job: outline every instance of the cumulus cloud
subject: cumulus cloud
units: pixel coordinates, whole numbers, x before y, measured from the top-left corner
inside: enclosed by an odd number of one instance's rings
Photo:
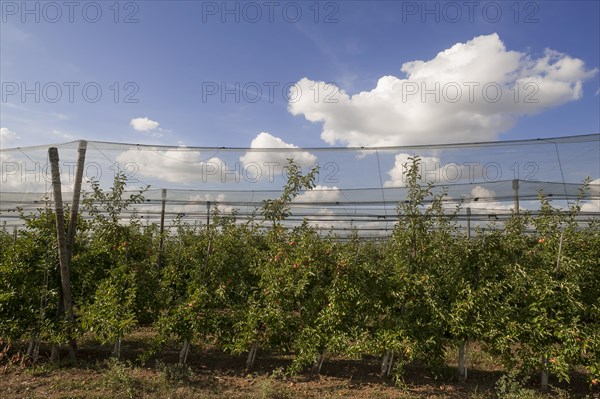
[[[47,155],[46,151],[33,151],[25,149],[21,151],[7,149],[0,152],[0,192],[4,195],[14,198],[23,205],[28,201],[39,200],[45,197],[52,182],[51,173],[51,169],[47,159]],[[64,168],[65,160],[61,158],[61,184],[63,193],[72,192],[74,181],[73,176],[68,168]]]
[[[341,194],[340,190],[335,186],[331,187],[327,186],[317,185],[311,190],[306,191],[297,196],[294,200],[294,204],[309,203],[307,204],[316,203],[334,203],[340,201]]]
[[[332,204],[340,201],[342,195],[340,189],[335,186],[331,186],[317,185],[311,190],[304,191],[293,200],[293,205],[297,206],[298,210],[302,209],[315,212],[315,218],[311,218],[308,222],[309,225],[326,229],[334,227],[349,227],[347,222],[336,221],[336,211],[330,208],[319,208],[311,207],[312,204],[328,203]]]
[[[201,194],[192,194],[186,199],[190,203],[172,206],[174,205],[169,205],[169,211],[179,213],[185,216],[187,214],[201,214],[206,212],[206,202],[211,202],[211,214],[215,205],[217,205],[220,212],[226,214],[232,213],[235,209],[234,207],[222,204],[222,203],[227,201],[226,195],[222,193],[217,194],[211,193],[203,193]]]
[[[315,218],[308,221],[308,224],[311,226],[323,229],[340,228],[351,228],[351,224],[347,221],[335,220],[339,217],[334,210],[325,208],[320,208],[316,213]]]
[[[308,121],[323,123],[321,138],[329,144],[342,144],[350,146],[385,146],[495,140],[499,134],[511,128],[520,116],[538,113],[550,108],[581,98],[583,81],[595,75],[597,70],[587,70],[582,60],[548,49],[538,59],[527,53],[508,50],[496,33],[473,38],[465,43],[458,43],[439,53],[433,59],[407,62],[401,67],[406,77],[382,76],[373,90],[350,95],[340,88],[305,78],[301,79],[291,90],[288,108],[293,115],[303,115]]]
[[[218,206],[219,212],[227,214],[228,213],[232,213],[236,208],[232,206],[228,205],[224,205],[223,202],[227,202],[228,198],[227,198],[226,194],[222,193],[214,194],[216,193],[205,193],[201,194],[193,195],[190,197],[190,201],[195,202],[211,202],[211,213],[213,208],[216,204]],[[206,209],[205,204],[198,205],[200,212]]]
[[[155,130],[159,128],[159,122],[150,119],[146,117],[139,117],[137,118],[133,118],[130,122],[130,126],[134,128],[137,131],[143,132],[147,132]]]
[[[3,128],[0,128],[0,147],[5,148],[11,146],[17,142],[20,138],[16,133],[12,131],[5,127],[1,127]]]
[[[600,213],[600,199],[594,199],[587,202],[586,202],[581,205],[581,211],[584,212]]]
[[[487,175],[486,166],[476,162],[466,162],[462,163],[448,162],[442,162],[440,158],[436,156],[421,156],[419,158],[419,173],[421,177],[419,181],[421,184],[432,183],[435,185],[447,185],[459,183],[471,183],[485,181],[490,178]],[[414,154],[400,153],[395,156],[394,165],[391,170],[387,172],[390,178],[384,182],[384,187],[404,187],[408,184],[406,175],[410,167],[412,162],[409,158],[415,156]]]
[[[316,161],[316,157],[307,151],[297,150],[297,146],[286,143],[282,140],[267,133],[261,133],[252,141],[251,147],[257,151],[248,151],[240,158],[240,162],[226,161],[214,156],[207,157],[201,151],[183,146],[178,148],[166,149],[151,147],[140,150],[134,149],[125,151],[118,155],[116,160],[122,165],[128,166],[129,170],[133,170],[135,175],[145,179],[154,179],[166,182],[189,184],[206,183],[225,183],[256,182],[262,179],[272,179],[275,174],[281,174],[288,158],[293,158],[303,167],[312,166]],[[283,151],[259,150],[264,148],[279,148]]]
[[[156,149],[138,150],[130,150],[123,152],[117,156],[117,160],[120,164],[128,166],[130,170],[134,170],[136,175],[141,177],[157,179],[161,181],[189,184],[212,182],[227,182],[236,181],[239,177],[228,170],[226,164],[216,156],[208,159],[202,159],[202,153],[182,147],[177,149],[160,150]]]
[[[287,163],[287,158],[293,158],[301,167],[309,167],[315,164],[317,160],[316,156],[307,151],[298,151],[298,146],[285,142],[281,139],[265,132],[261,132],[251,142],[250,148],[256,151],[247,151],[244,155],[240,157],[240,161],[245,165],[247,169],[249,164],[256,164],[261,168],[266,166],[273,167],[278,174]],[[280,151],[259,151],[266,148],[283,149]]]
[[[513,208],[514,204],[511,202],[505,202],[493,201],[497,198],[497,194],[494,191],[480,186],[476,186],[471,190],[470,195],[471,198],[476,198],[480,199],[476,202],[470,202],[468,206],[472,209],[489,210],[509,210]]]
[[[442,163],[439,157],[433,156],[429,157],[425,156],[420,156],[419,171],[421,178],[419,181],[420,184],[432,183],[439,186],[447,184],[472,182],[481,178],[484,172],[479,164],[460,165],[455,163]],[[497,195],[494,191],[481,186],[477,185],[462,197],[472,199],[477,198],[476,202],[469,202],[468,206],[473,209],[490,210],[508,210],[512,208],[512,203],[496,201]],[[407,179],[406,174],[412,162],[409,158],[415,155],[406,153],[400,153],[395,156],[395,165],[388,173],[390,179],[384,182],[384,187],[407,187]],[[451,196],[445,198],[453,203]]]
[[[581,211],[586,212],[600,212],[600,177],[590,182],[589,189],[589,195],[593,198],[583,203],[581,207]]]
[[[405,187],[407,184],[407,179],[406,174],[409,169],[412,162],[409,158],[413,156],[412,154],[404,153],[400,153],[395,156],[395,163],[393,168],[388,173],[390,179],[384,182],[384,187]],[[423,173],[423,171],[430,172],[434,174],[440,174],[440,159],[437,157],[429,157],[421,156],[420,161],[419,168],[421,176],[421,182],[426,182],[430,174],[428,173]]]

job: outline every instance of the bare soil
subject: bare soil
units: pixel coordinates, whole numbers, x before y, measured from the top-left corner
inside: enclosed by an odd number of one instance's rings
[[[396,383],[391,379],[379,377],[381,358],[365,357],[361,359],[327,358],[323,364],[320,376],[313,376],[308,372],[290,377],[281,372],[292,362],[292,356],[258,351],[254,370],[250,373],[244,370],[246,356],[229,354],[207,348],[193,347],[188,357],[188,369],[176,367],[179,353],[175,346],[143,364],[137,359],[150,345],[153,334],[151,330],[141,328],[123,341],[121,362],[110,361],[110,348],[100,346],[90,338],[80,342],[77,364],[68,364],[66,350],[62,353],[61,367],[53,367],[49,361],[49,348],[42,347],[37,365],[20,357],[12,350],[0,359],[0,398],[115,398],[246,398],[269,399],[326,398],[495,398],[495,384],[505,372],[496,360],[474,345],[470,354],[470,369],[467,381],[461,381],[456,375],[455,353],[449,349],[447,367],[434,371],[418,363],[408,364],[402,383]],[[600,388],[590,386],[584,373],[573,372],[570,385],[551,378],[549,392],[541,391],[534,378],[517,397],[532,398],[600,398]]]

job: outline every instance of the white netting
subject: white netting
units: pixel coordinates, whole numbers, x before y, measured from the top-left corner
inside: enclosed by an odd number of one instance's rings
[[[150,189],[145,193],[146,202],[134,208],[141,218],[153,222],[160,218],[163,189],[166,189],[166,219],[206,220],[208,207],[217,204],[222,212],[230,212],[236,208],[240,221],[252,217],[265,199],[278,197],[286,180],[284,167],[288,158],[293,158],[306,172],[316,163],[320,168],[316,189],[301,194],[293,203],[289,225],[299,224],[305,218],[324,229],[344,231],[355,227],[365,236],[385,235],[390,231],[397,216],[396,205],[406,199],[405,164],[410,156],[419,155],[423,181],[433,182],[435,192],[444,188],[448,191],[448,206],[453,207],[459,201],[471,209],[472,221],[481,223],[501,219],[512,213],[517,193],[520,208],[535,211],[539,205],[537,199],[539,189],[551,198],[555,205],[566,207],[575,201],[585,177],[593,179],[582,203],[582,217],[600,217],[600,134],[593,134],[549,139],[405,147],[361,148],[275,148],[265,149],[158,146],[88,141],[84,177],[98,179],[105,190],[111,187],[115,173],[122,172],[128,177],[128,189],[133,190],[149,185]],[[2,167],[2,188],[0,192],[0,219],[9,226],[21,224],[17,209],[34,209],[45,206],[51,197],[50,171],[47,146],[1,149],[0,156]],[[52,145],[59,149],[63,199],[68,202],[71,198],[79,142]],[[513,190],[518,179],[518,191]],[[84,183],[84,191],[90,186]]]

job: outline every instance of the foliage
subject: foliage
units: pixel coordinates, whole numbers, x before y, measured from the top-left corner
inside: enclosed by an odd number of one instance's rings
[[[356,231],[347,240],[318,230],[307,220],[291,229],[286,223],[294,199],[305,190],[313,189],[317,168],[303,174],[299,165],[290,160],[287,166],[288,180],[279,198],[266,200],[259,211],[263,220],[239,220],[235,212],[226,215],[215,205],[210,223],[187,223],[177,218],[162,236],[155,224],[143,224],[130,207],[144,201],[144,188],[127,197],[125,176],[117,175],[112,188],[106,192],[95,181],[84,197],[73,254],[72,279],[75,312],[80,332],[91,331],[102,344],[114,343],[139,324],[152,325],[158,332],[154,352],[174,343],[206,345],[240,354],[252,347],[292,352],[295,358],[287,372],[297,372],[313,365],[314,371],[327,355],[359,356],[394,354],[393,378],[401,385],[404,365],[418,359],[435,368],[441,366],[447,350],[468,341],[477,341],[488,353],[500,357],[505,368],[513,372],[498,382],[497,393],[500,398],[524,393],[522,382],[534,373],[547,372],[567,381],[574,367],[586,367],[591,381],[600,379],[600,225],[596,219],[584,224],[580,219],[581,202],[590,180],[584,182],[580,196],[567,210],[554,206],[541,192],[539,211],[515,213],[506,222],[477,227],[468,239],[457,219],[461,206],[446,210],[447,194],[422,181],[417,157],[407,164],[407,199],[396,207],[398,220],[390,237],[380,242],[361,240]],[[36,339],[51,342],[64,342],[65,330],[57,315],[60,287],[54,214],[48,207],[31,214],[21,213],[26,227],[14,234],[4,227],[0,231],[0,339],[10,342]],[[168,379],[177,379],[184,366],[163,371]],[[158,241],[164,239],[161,268],[157,261]]]
[[[57,311],[60,292],[60,277],[58,263],[55,215],[49,208],[39,208],[36,213],[26,214],[21,210],[21,217],[25,223],[25,228],[12,235],[2,229],[2,250],[0,254],[0,311],[0,336],[10,341],[22,339],[35,340],[47,340],[54,343],[63,342],[66,336],[65,325],[58,317]]]

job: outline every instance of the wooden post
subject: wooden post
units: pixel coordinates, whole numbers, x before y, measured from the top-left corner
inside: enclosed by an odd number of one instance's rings
[[[466,380],[468,372],[468,358],[469,340],[467,336],[459,345],[458,358],[458,374],[461,379]],[[471,208],[467,206],[466,210],[467,236],[467,241],[470,241],[471,237]],[[475,283],[477,286],[477,281]]]
[[[207,230],[210,223],[210,210],[211,202],[209,201],[207,201],[207,218],[206,220]]]
[[[518,179],[514,179],[512,182],[512,187],[514,191],[514,204],[515,214],[518,215],[519,215],[519,197],[518,193],[519,187],[519,181]]]
[[[78,155],[71,207],[69,224],[67,232],[67,239],[68,265],[69,275],[70,273],[72,260],[77,226],[77,221],[78,217],[82,183],[83,178],[87,145],[87,141],[83,140],[79,140]],[[74,358],[77,347],[76,341],[71,337],[69,342],[70,352],[74,352],[72,356]]]
[[[207,250],[205,260],[205,266],[204,273],[206,273],[208,269],[208,265],[210,252],[211,250],[211,244],[210,223],[210,206],[211,202],[207,200],[207,220],[206,224],[207,242]]]
[[[84,170],[87,147],[87,141],[83,140],[79,140],[78,155],[74,185],[69,224],[67,232],[68,269],[69,273],[69,281],[70,279],[70,273],[77,226],[77,221],[79,213],[79,208]],[[75,340],[71,338],[70,345],[70,349],[73,353],[74,357],[77,346]],[[71,310],[71,318],[73,318],[72,309]]]
[[[157,265],[159,269],[162,268],[163,249],[164,241],[164,230],[165,210],[166,204],[167,190],[162,188],[161,197],[162,201],[161,206],[160,230],[159,252],[158,255]]]
[[[57,233],[61,280],[62,296],[65,317],[69,326],[69,335],[71,337],[74,322],[74,318],[72,306],[72,300],[70,278],[69,255],[67,249],[67,240],[65,226],[59,166],[58,148],[52,147],[48,151],[51,170]],[[75,348],[72,344],[72,340],[69,336],[70,339],[69,351],[71,359],[75,361],[76,355]]]
[[[469,207],[466,208],[467,222],[467,239],[470,240],[471,236],[471,208]]]
[[[79,142],[77,166],[73,191],[73,196],[70,215],[69,227],[67,231],[67,245],[69,264],[70,268],[71,263],[75,238],[76,228],[79,209],[80,197],[85,161],[87,145],[87,141],[83,140]]]

